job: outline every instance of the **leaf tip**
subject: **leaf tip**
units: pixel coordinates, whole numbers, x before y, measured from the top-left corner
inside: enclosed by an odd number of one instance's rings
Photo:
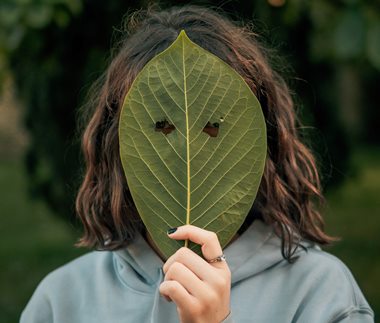
[[[177,38],[177,39],[181,39],[183,38],[189,41],[191,41],[186,33],[184,29],[182,29],[179,34]]]
[[[186,36],[186,33],[184,29],[182,29],[179,34],[179,38],[181,36]]]

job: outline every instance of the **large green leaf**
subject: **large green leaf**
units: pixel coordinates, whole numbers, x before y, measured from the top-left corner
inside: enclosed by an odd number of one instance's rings
[[[180,247],[186,245],[200,254],[200,249],[195,244],[169,239],[166,233],[167,228],[190,224],[216,232],[223,247],[232,239],[244,220],[253,204],[262,175],[266,156],[266,131],[264,118],[258,100],[240,75],[227,64],[217,57],[191,41],[183,30],[177,39],[165,50],[149,61],[136,78],[126,96],[120,118],[119,130],[121,159],[129,188],[138,211],[151,236],[164,255],[168,257]],[[155,131],[156,123],[165,119],[176,128],[169,133]],[[214,137],[203,131],[208,122],[219,123],[218,135]]]

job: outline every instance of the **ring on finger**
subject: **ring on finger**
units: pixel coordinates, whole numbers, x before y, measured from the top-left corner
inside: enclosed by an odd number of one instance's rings
[[[224,254],[223,254],[219,256],[210,260],[206,260],[208,259],[205,260],[209,263],[214,263],[219,262],[226,261],[226,258]]]

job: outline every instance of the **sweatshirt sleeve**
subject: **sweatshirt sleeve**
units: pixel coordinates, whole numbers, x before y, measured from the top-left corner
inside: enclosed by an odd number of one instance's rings
[[[335,323],[374,323],[373,311],[366,307],[360,308],[362,307],[353,307],[346,310],[346,311],[342,313],[331,322]]]
[[[48,296],[44,293],[42,284],[40,284],[35,291],[22,313],[20,319],[20,323],[53,323],[53,317],[51,305],[49,301]]]
[[[374,314],[358,285],[351,272],[345,264],[333,255],[310,250],[308,257],[313,260],[308,263],[309,273],[305,276],[305,280],[300,284],[299,289],[304,291],[301,303],[297,312],[297,322],[314,322],[323,323],[327,322],[336,323],[374,323]]]

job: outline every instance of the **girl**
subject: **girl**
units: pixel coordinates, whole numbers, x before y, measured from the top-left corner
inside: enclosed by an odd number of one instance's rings
[[[78,246],[95,247],[102,250],[87,254],[52,272],[41,282],[21,316],[21,323],[60,322],[208,322],[373,322],[373,313],[347,267],[335,257],[322,251],[318,245],[325,245],[334,240],[323,231],[323,220],[315,206],[316,200],[322,199],[319,180],[313,155],[299,140],[293,102],[289,91],[282,78],[270,68],[265,52],[254,33],[245,27],[238,27],[222,15],[208,9],[196,6],[183,6],[161,11],[154,7],[130,16],[128,31],[106,73],[94,91],[93,112],[83,137],[83,148],[87,165],[86,173],[77,198],[76,208],[85,230]],[[167,229],[170,239],[184,240],[188,239],[201,246],[203,258],[187,248],[182,248],[167,259],[162,256],[140,219],[128,188],[119,156],[118,123],[122,104],[132,82],[147,62],[170,45],[183,29],[191,40],[223,60],[241,75],[260,101],[266,121],[268,146],[265,170],[256,200],[246,220],[232,241],[223,251],[215,233],[190,225]]]

